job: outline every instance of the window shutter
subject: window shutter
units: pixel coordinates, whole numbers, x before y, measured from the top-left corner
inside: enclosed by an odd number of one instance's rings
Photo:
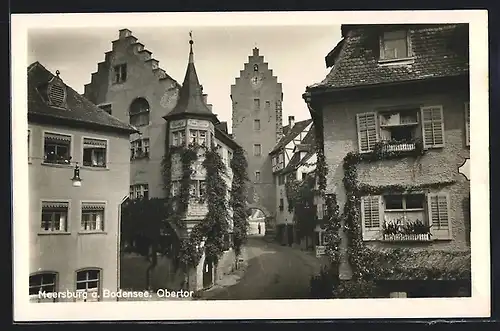
[[[465,105],[465,130],[466,146],[470,146],[470,102],[466,102]]]
[[[444,123],[443,110],[442,106],[431,106],[427,107],[421,107],[422,127],[422,132],[424,148],[434,148],[443,147],[445,142],[444,135]]]
[[[370,112],[366,113],[356,114],[357,123],[358,137],[358,144],[360,153],[372,151],[378,139],[377,125],[376,118],[376,112]]]
[[[381,196],[365,196],[361,198],[361,213],[363,236],[363,240],[376,240],[380,238],[381,234],[380,230],[381,228]]]
[[[451,225],[449,207],[449,195],[441,193],[430,193],[427,195],[428,205],[428,214],[429,224],[431,225],[430,232],[431,230],[432,239],[451,239]]]

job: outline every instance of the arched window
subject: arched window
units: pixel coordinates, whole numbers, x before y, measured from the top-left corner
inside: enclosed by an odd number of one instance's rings
[[[130,124],[134,126],[144,126],[149,124],[150,118],[150,108],[149,104],[146,99],[142,98],[136,98],[130,106],[129,114],[130,118]]]
[[[29,280],[29,293],[31,302],[56,302],[56,299],[53,294],[54,294],[58,291],[57,286],[57,272],[40,272],[30,275]]]
[[[256,64],[255,63],[253,67],[254,71],[258,71],[259,69],[258,65]]]

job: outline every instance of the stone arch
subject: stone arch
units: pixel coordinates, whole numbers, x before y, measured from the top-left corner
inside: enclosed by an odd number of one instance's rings
[[[266,207],[258,203],[251,203],[247,202],[246,206],[247,210],[252,209],[257,209],[263,212],[265,216],[265,229],[264,229],[266,236],[273,235],[274,231],[275,223],[275,218],[274,214],[269,211]]]

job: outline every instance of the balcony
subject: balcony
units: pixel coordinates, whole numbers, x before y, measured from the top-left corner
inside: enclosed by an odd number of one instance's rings
[[[387,142],[383,147],[383,152],[406,152],[413,151],[417,148],[416,147],[415,143],[405,143],[391,142]]]
[[[384,234],[383,237],[383,241],[392,242],[424,242],[431,241],[431,237],[430,233],[426,233],[428,234]]]

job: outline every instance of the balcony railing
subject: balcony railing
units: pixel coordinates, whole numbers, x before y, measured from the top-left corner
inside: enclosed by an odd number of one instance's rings
[[[384,153],[385,152],[401,152],[412,151],[416,149],[415,143],[387,143],[387,144],[383,146]]]
[[[393,242],[398,241],[411,241],[415,242],[430,241],[431,239],[431,235],[429,234],[384,234],[383,236],[383,240],[385,241],[389,241]]]

